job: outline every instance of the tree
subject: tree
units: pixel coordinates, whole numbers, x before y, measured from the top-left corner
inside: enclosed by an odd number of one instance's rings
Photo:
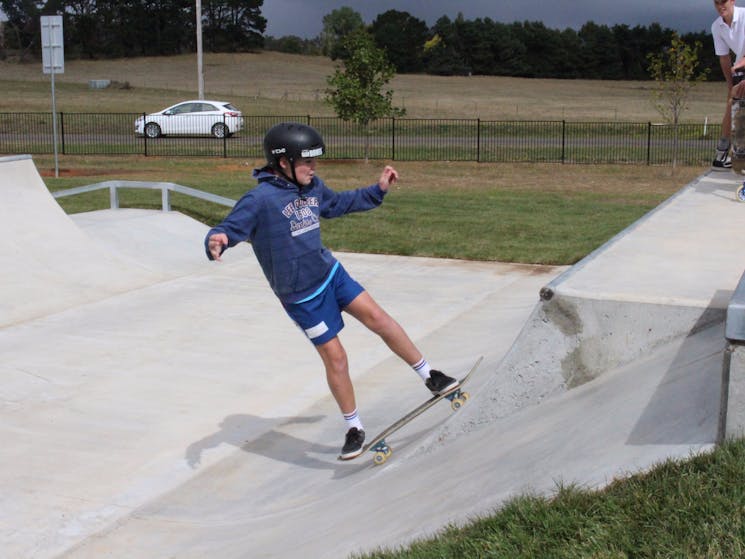
[[[389,10],[377,16],[370,27],[370,31],[375,40],[376,45],[385,50],[388,59],[395,67],[398,73],[412,73],[421,71],[423,67],[423,59],[424,45],[428,38],[428,26],[425,22],[404,11]]]
[[[705,80],[708,70],[698,72],[698,55],[702,45],[698,42],[691,46],[681,39],[678,35],[674,33],[670,46],[658,53],[652,53],[648,55],[650,76],[656,81],[653,93],[653,103],[665,120],[673,125],[673,170],[676,166],[678,146],[678,126],[681,115],[685,108],[689,94],[696,82]]]
[[[424,59],[427,73],[438,75],[467,75],[472,71],[462,56],[463,49],[461,41],[454,23],[446,16],[442,16],[435,24],[431,31],[434,36],[425,44]]]
[[[342,46],[344,51],[350,55],[342,61],[344,68],[337,67],[334,73],[326,80],[330,88],[326,90],[326,101],[334,107],[337,115],[344,120],[351,121],[363,127],[365,135],[365,158],[369,158],[369,123],[377,119],[390,116],[404,116],[405,110],[392,106],[393,90],[381,91],[395,74],[395,70],[386,57],[384,52],[375,46],[373,38],[364,30],[359,30],[344,38]]]
[[[29,0],[0,0],[0,7],[7,17],[5,25],[5,42],[7,47],[20,50],[22,61],[31,52],[40,50],[40,28],[39,19],[45,3]]]
[[[343,42],[346,37],[354,32],[364,28],[364,23],[361,15],[351,8],[345,6],[334,10],[323,17],[323,29],[320,36],[323,54],[334,60],[347,56],[343,51]]]
[[[262,0],[207,0],[204,10],[205,25],[203,25],[203,31],[208,48],[214,52],[238,52],[254,50],[263,47],[263,35],[268,21],[261,14]]]
[[[593,79],[621,79],[623,75],[623,69],[619,52],[619,47],[616,42],[616,38],[610,28],[606,25],[599,25],[589,21],[582,26],[578,34],[582,48],[581,57],[584,68],[583,75]]]

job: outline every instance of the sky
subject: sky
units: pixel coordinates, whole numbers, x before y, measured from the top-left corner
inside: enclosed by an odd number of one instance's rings
[[[467,20],[488,17],[495,21],[506,23],[517,21],[540,21],[552,29],[579,28],[588,21],[611,26],[616,24],[641,25],[646,26],[654,22],[683,33],[693,31],[709,31],[712,21],[717,17],[712,0],[664,0],[659,2],[649,0],[404,0],[264,0],[262,14],[268,21],[266,34],[276,37],[294,35],[305,38],[313,38],[321,33],[323,16],[343,6],[349,7],[361,14],[364,21],[369,25],[379,14],[392,9],[407,12],[432,26],[443,14],[454,20],[460,11]],[[738,0],[737,5],[745,5],[742,0]]]

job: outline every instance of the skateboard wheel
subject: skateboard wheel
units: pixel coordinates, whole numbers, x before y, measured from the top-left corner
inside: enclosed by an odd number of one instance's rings
[[[466,401],[462,398],[454,398],[451,403],[451,408],[455,411],[459,410],[463,405]]]
[[[393,452],[389,449],[387,452],[379,451],[374,454],[373,461],[376,465],[381,465],[385,463],[390,455]]]
[[[467,392],[463,392],[461,396],[461,397],[464,401],[464,402],[468,400],[470,398],[470,394]]]

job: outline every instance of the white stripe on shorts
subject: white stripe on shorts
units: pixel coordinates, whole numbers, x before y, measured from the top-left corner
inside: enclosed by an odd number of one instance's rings
[[[317,338],[327,332],[329,329],[324,320],[317,325],[305,330],[306,335],[311,339]]]

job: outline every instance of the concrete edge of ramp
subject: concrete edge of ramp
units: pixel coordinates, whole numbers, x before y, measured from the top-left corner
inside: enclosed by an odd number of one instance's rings
[[[47,188],[30,155],[0,157],[0,251],[9,264],[0,269],[0,328],[93,302],[174,277],[171,271],[146,268],[134,259],[127,259],[79,228],[57,203]]]
[[[736,242],[720,247],[728,235],[736,240],[737,218],[745,206],[727,206],[733,201],[711,196],[711,186],[729,182],[705,174],[693,181],[542,288],[539,301],[512,347],[497,367],[490,381],[471,403],[438,432],[430,435],[420,448],[425,451],[459,435],[470,432],[585,383],[611,370],[629,363],[663,345],[724,321],[728,302],[736,284],[731,278],[741,275],[745,251],[733,249]],[[695,221],[703,204],[714,206],[707,217],[720,215],[720,211],[734,218],[724,223],[705,220],[708,228],[729,227],[721,237],[710,238],[693,230],[689,261],[671,256],[669,238],[676,233],[668,228],[678,219]],[[638,251],[651,260],[675,259],[678,266],[672,277],[666,278],[662,269],[656,285],[645,285],[636,277],[638,270],[617,254],[623,250]],[[684,276],[696,276],[693,285],[677,292],[664,285]],[[615,283],[607,285],[593,277],[610,277]],[[716,263],[712,272],[708,258],[711,252]],[[713,286],[712,277],[722,279]],[[638,280],[641,288],[633,288]]]

